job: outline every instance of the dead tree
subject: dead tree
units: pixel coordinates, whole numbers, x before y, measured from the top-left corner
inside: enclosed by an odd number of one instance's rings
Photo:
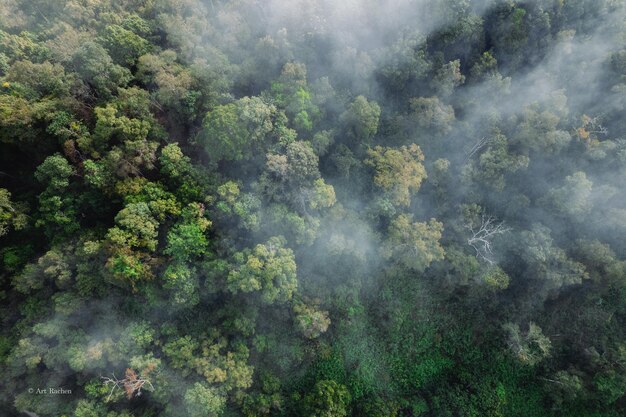
[[[592,133],[597,135],[601,135],[605,136],[608,135],[608,129],[601,124],[599,117],[594,117],[592,118],[588,116],[584,116],[583,121],[585,130],[589,133]]]
[[[476,251],[476,257],[492,265],[494,264],[493,255],[492,241],[497,235],[501,235],[511,230],[510,228],[506,227],[504,221],[498,222],[494,216],[482,214],[480,226],[477,230],[473,222],[471,222],[465,226],[470,231],[471,235],[466,242]]]
[[[150,381],[138,374],[131,368],[127,368],[125,372],[125,379],[117,379],[113,373],[111,377],[101,377],[104,381],[105,386],[112,386],[111,391],[107,399],[107,403],[110,400],[117,388],[124,390],[128,399],[142,395],[142,390],[146,385],[152,392],[155,388]]]
[[[492,141],[492,138],[488,137],[481,137],[475,144],[467,155],[465,160],[467,161],[470,159],[477,153],[486,146]]]

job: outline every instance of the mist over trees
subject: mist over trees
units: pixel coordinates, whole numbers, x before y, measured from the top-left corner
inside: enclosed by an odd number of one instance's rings
[[[617,417],[626,415],[626,10],[623,0],[148,0],[2,0],[0,8],[0,416],[187,417],[301,417]]]

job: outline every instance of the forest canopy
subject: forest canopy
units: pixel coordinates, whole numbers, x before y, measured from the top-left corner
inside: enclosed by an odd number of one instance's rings
[[[97,417],[624,417],[626,411],[626,6],[623,0],[1,0],[0,13],[0,416]]]

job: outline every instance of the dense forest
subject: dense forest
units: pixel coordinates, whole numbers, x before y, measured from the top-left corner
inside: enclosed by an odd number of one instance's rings
[[[624,417],[626,410],[626,3],[618,0],[0,0],[0,416],[151,417],[346,417]]]

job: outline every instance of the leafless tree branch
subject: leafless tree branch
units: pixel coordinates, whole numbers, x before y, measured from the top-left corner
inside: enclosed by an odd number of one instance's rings
[[[470,159],[471,158],[483,148],[489,144],[491,142],[492,138],[488,137],[482,137],[476,142],[468,154],[466,158],[466,161]]]
[[[505,226],[505,222],[498,222],[494,216],[482,214],[480,225],[477,230],[472,221],[465,226],[470,231],[471,235],[468,239],[467,243],[476,251],[476,257],[492,265],[496,262],[493,259],[493,252],[492,241],[495,236],[504,234],[511,230],[510,228]]]
[[[152,392],[155,388],[150,381],[137,374],[133,369],[129,368],[126,370],[124,379],[118,379],[113,373],[111,377],[100,376],[102,378],[105,386],[112,386],[111,390],[107,399],[108,403],[116,390],[117,389],[123,389],[129,399],[135,396],[139,396],[142,394],[142,390],[146,385]]]
[[[587,131],[590,133],[593,133],[606,136],[608,132],[607,128],[602,125],[599,120],[599,117],[590,118],[586,125],[588,127]]]

